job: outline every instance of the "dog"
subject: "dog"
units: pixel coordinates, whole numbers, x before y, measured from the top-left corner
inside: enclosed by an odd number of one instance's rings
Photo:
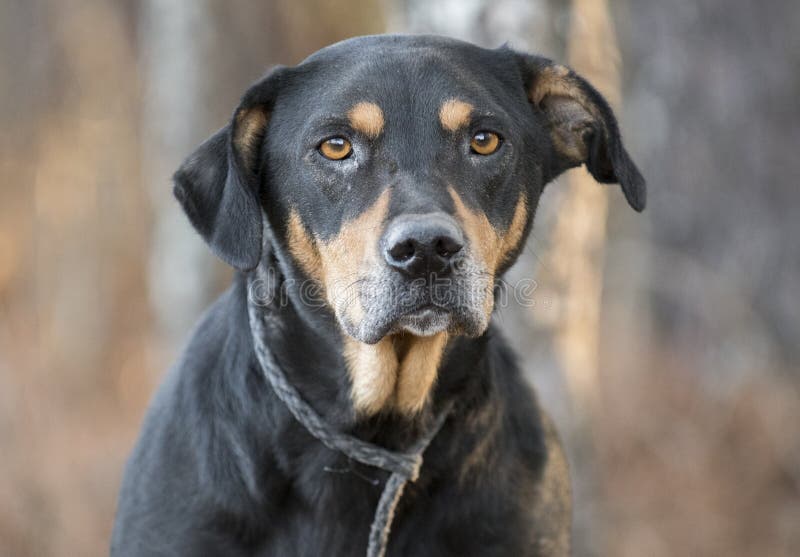
[[[567,169],[583,165],[599,183],[618,183],[628,203],[639,212],[645,205],[645,181],[623,146],[615,117],[604,98],[576,72],[551,60],[502,47],[492,50],[440,36],[381,36],[353,38],[320,50],[295,67],[276,67],[246,92],[228,124],[199,147],[174,174],[174,192],[191,223],[216,255],[237,270],[232,286],[204,315],[179,360],[154,397],[123,479],[111,542],[113,556],[359,556],[367,551],[368,531],[389,472],[358,462],[320,441],[293,413],[268,380],[254,349],[254,337],[265,345],[288,383],[331,429],[388,451],[407,451],[446,407],[446,419],[424,452],[418,476],[407,483],[392,513],[385,553],[391,556],[562,556],[570,554],[571,500],[568,468],[556,432],[523,379],[511,351],[491,321],[498,282],[523,248],[543,187]],[[263,333],[252,328],[251,310],[266,324]]]

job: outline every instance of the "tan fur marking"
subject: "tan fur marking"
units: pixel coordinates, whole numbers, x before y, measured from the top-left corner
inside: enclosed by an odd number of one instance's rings
[[[469,123],[470,116],[474,108],[471,104],[457,99],[449,99],[442,104],[439,113],[439,119],[442,126],[449,131],[453,132],[465,126]]]
[[[509,228],[504,232],[500,232],[491,225],[485,213],[473,211],[466,206],[451,186],[449,192],[455,204],[457,215],[461,221],[471,245],[475,246],[482,261],[491,272],[496,272],[498,266],[506,259],[508,255],[521,241],[527,218],[527,205],[525,193],[520,193]]]
[[[500,265],[505,261],[509,254],[521,241],[527,218],[527,204],[525,194],[521,193],[516,205],[511,224],[505,232],[500,232],[491,225],[485,213],[473,211],[466,206],[461,198],[453,188],[449,186],[448,190],[455,204],[456,214],[460,221],[471,246],[476,250],[478,259],[486,270],[486,291],[484,301],[484,310],[487,317],[491,314],[494,302],[493,294],[494,282],[494,276]]]
[[[453,188],[449,186],[448,190],[455,205],[456,213],[472,246],[480,260],[484,264],[488,271],[494,271],[497,249],[501,240],[499,233],[490,223],[485,213],[473,211],[465,205],[462,199]]]
[[[385,338],[373,345],[358,342],[345,334],[344,338],[345,348],[344,353],[351,381],[351,396],[355,410],[360,414],[372,415],[378,412],[389,404],[394,393],[397,380],[398,361],[391,339]]]
[[[399,412],[406,414],[415,414],[422,410],[427,400],[436,379],[439,366],[447,339],[447,335],[444,331],[432,336],[418,338],[411,344],[401,362],[398,375],[395,399],[395,406]]]
[[[500,251],[500,257],[498,264],[506,261],[512,251],[517,248],[521,241],[522,241],[528,214],[527,203],[525,193],[521,193],[515,206],[514,214],[511,222],[502,239],[502,245]]]
[[[323,279],[327,298],[331,306],[338,309],[348,319],[355,323],[360,322],[363,316],[363,310],[358,293],[358,280],[366,268],[379,262],[378,241],[387,212],[391,193],[387,188],[370,208],[353,220],[344,224],[336,236],[326,241],[318,240]]]
[[[570,70],[564,66],[560,65],[554,65],[542,69],[534,82],[528,95],[531,102],[537,106],[541,104],[545,97],[550,96],[564,96],[579,102],[582,106],[592,114],[595,114],[593,105],[585,95],[576,81],[570,77]]]
[[[586,160],[588,155],[588,149],[581,136],[575,134],[563,129],[555,128],[551,132],[551,136],[555,149],[571,160],[580,163]]]
[[[288,222],[288,250],[304,272],[311,278],[321,282],[321,278],[320,274],[322,267],[319,253],[311,236],[307,233],[299,215],[297,211],[292,208]]]
[[[461,223],[470,245],[475,252],[476,257],[485,270],[484,300],[483,307],[488,325],[488,317],[493,310],[494,300],[493,292],[494,284],[495,260],[500,238],[496,230],[492,227],[485,214],[471,211],[451,186],[449,192],[455,204],[456,214]]]
[[[418,337],[411,335],[394,335],[383,339],[374,345],[361,343],[344,334],[345,357],[351,382],[351,396],[355,410],[362,415],[373,415],[381,411],[392,409],[407,415],[416,414],[424,408],[436,379],[438,370],[447,340],[447,334],[443,332],[429,337]]]
[[[384,117],[382,109],[375,103],[363,101],[356,104],[348,113],[350,124],[354,129],[373,139],[379,136],[383,130],[384,124]]]
[[[257,106],[250,108],[241,110],[236,115],[236,129],[233,141],[235,146],[244,159],[246,165],[250,166],[254,163],[257,153],[255,148],[258,139],[264,131],[268,122],[269,113],[262,106]]]
[[[551,135],[556,149],[571,160],[579,164],[587,159],[587,148],[583,139],[583,130],[589,127],[592,121],[602,122],[602,118],[596,106],[586,95],[575,78],[570,75],[570,70],[564,66],[554,65],[541,70],[530,90],[528,95],[531,102],[546,111],[550,119],[552,128]]]

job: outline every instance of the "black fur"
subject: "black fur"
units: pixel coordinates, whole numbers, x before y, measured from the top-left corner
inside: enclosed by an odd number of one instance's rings
[[[420,479],[405,489],[390,537],[388,555],[556,556],[568,554],[570,511],[568,479],[556,435],[519,373],[509,348],[492,325],[476,339],[458,335],[448,343],[430,403],[418,417],[387,413],[360,419],[353,411],[342,347],[342,332],[330,307],[305,304],[297,280],[306,276],[286,249],[286,218],[290,208],[297,210],[317,238],[328,238],[376,199],[375,183],[390,183],[407,194],[392,199],[391,216],[432,204],[453,209],[440,184],[458,182],[463,197],[500,229],[508,225],[520,190],[526,192],[532,214],[544,184],[569,165],[559,160],[548,134],[547,115],[529,103],[525,91],[537,68],[550,62],[504,49],[490,50],[443,38],[383,36],[358,38],[324,49],[297,67],[276,70],[246,93],[231,123],[202,145],[175,174],[175,192],[191,221],[218,256],[240,270],[231,288],[208,310],[151,405],[122,486],[112,542],[112,556],[199,555],[356,556],[365,554],[368,529],[387,474],[350,461],[323,446],[293,419],[268,386],[255,359],[247,314],[247,274],[257,272],[275,279],[266,282],[269,346],[295,386],[319,413],[342,430],[394,450],[409,447],[436,409],[453,400],[456,409],[427,451]],[[314,157],[314,146],[342,122],[330,122],[357,95],[377,100],[402,132],[365,146],[373,153],[343,187],[333,169]],[[415,109],[432,114],[446,95],[462,95],[492,115],[482,125],[502,127],[507,144],[496,159],[467,167],[435,125],[420,121]],[[633,208],[644,207],[644,182],[623,148],[613,114],[596,91],[580,81],[604,118],[590,150],[589,169],[599,181],[619,181]],[[241,117],[256,109],[270,116],[267,129],[239,143]]]

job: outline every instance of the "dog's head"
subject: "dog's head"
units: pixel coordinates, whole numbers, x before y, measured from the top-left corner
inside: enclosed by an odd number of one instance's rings
[[[543,186],[566,169],[584,164],[600,183],[618,183],[633,209],[644,209],[645,183],[623,146],[615,118],[604,99],[586,81],[564,66],[505,48],[489,50],[450,39],[414,36],[376,36],[349,40],[324,49],[294,68],[278,67],[248,90],[229,124],[204,144],[177,171],[175,192],[191,220],[217,255],[240,270],[252,269],[260,262],[264,228],[288,273],[320,283],[327,305],[350,340],[373,345],[394,334],[429,338],[443,333],[479,335],[486,329],[493,308],[495,280],[513,263],[523,244]]]

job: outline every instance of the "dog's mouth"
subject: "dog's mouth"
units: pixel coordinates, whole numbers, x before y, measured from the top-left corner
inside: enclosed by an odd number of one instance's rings
[[[406,332],[418,336],[431,336],[450,329],[453,320],[451,311],[433,304],[425,304],[418,308],[407,312],[399,316],[392,325],[392,332]]]
[[[483,332],[488,324],[488,316],[485,298],[487,290],[485,285],[458,280],[438,290],[429,285],[412,288],[405,286],[398,289],[387,288],[385,283],[378,285],[374,284],[362,290],[360,300],[363,310],[362,318],[358,321],[340,319],[346,332],[357,340],[371,344],[378,342],[387,335],[406,333],[421,337],[429,337],[444,332],[477,336]]]

